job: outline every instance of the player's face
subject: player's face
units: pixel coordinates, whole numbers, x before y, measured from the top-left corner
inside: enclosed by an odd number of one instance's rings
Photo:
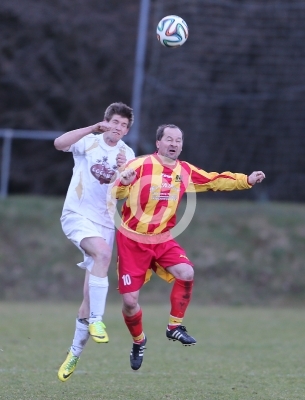
[[[179,156],[182,150],[183,142],[182,133],[178,128],[174,128],[166,127],[163,136],[161,140],[156,142],[156,145],[158,150],[158,154],[173,160],[176,160]]]
[[[129,122],[128,118],[120,116],[121,115],[114,114],[108,123],[109,123],[111,129],[103,134],[104,139],[106,143],[108,142],[116,144],[120,139],[127,134],[129,129],[128,126]]]

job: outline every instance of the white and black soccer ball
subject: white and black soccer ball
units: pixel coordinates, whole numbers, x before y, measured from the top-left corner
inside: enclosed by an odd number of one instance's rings
[[[170,15],[161,19],[157,26],[156,33],[157,33],[157,37],[161,44],[166,47],[170,47],[174,48],[179,47],[185,43],[188,37],[188,27],[185,21],[181,17],[174,15]]]

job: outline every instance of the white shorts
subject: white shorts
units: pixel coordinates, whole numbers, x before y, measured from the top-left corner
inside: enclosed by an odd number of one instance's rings
[[[63,231],[67,238],[72,241],[75,245],[83,254],[84,258],[83,262],[77,264],[80,268],[87,269],[91,271],[93,264],[93,258],[90,256],[81,248],[80,243],[84,238],[93,237],[102,237],[112,250],[114,241],[115,230],[96,223],[79,214],[73,212],[69,212],[62,216],[60,219]]]

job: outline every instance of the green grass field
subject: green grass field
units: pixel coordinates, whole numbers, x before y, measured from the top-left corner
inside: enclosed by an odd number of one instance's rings
[[[198,198],[196,212],[189,226],[176,240],[186,249],[188,256],[195,264],[195,281],[193,301],[199,304],[219,305],[284,306],[305,305],[305,204],[234,201],[215,201]],[[81,259],[81,253],[63,234],[59,220],[64,199],[60,198],[21,196],[11,196],[1,201],[0,214],[0,301],[20,301],[53,300],[78,301],[81,295],[83,279],[83,272],[76,265]],[[163,302],[169,290],[156,279],[152,279],[142,295],[142,300]],[[110,286],[115,289],[117,283],[115,251],[109,272]],[[116,302],[118,298],[116,290],[109,290],[109,297]],[[179,212],[179,218],[183,213],[184,201]]]
[[[184,321],[190,333],[197,338],[197,346],[183,347],[180,343],[167,341],[164,333],[168,316],[168,305],[143,305],[145,332],[149,338],[142,368],[136,373],[129,368],[129,356],[131,342],[128,331],[123,322],[119,304],[108,305],[105,318],[110,338],[109,344],[97,344],[90,340],[85,349],[74,374],[65,384],[57,379],[57,371],[71,342],[74,329],[74,318],[79,304],[67,303],[15,303],[1,302],[0,307],[1,322],[0,335],[0,399],[17,400],[73,399],[130,400],[158,399],[175,400],[226,400],[230,399],[251,400],[292,400],[305,398],[305,348],[304,344],[305,318],[304,310],[297,309],[202,307],[191,305]]]

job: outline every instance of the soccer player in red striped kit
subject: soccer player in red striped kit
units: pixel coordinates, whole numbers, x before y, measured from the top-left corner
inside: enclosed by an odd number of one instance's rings
[[[209,173],[186,162],[178,160],[183,144],[184,134],[180,128],[171,124],[158,126],[156,137],[157,153],[137,158],[129,162],[115,183],[112,191],[117,199],[127,199],[122,208],[122,221],[117,233],[119,290],[122,295],[123,303],[122,311],[125,323],[133,339],[133,343],[130,355],[130,362],[132,370],[138,370],[141,366],[147,338],[143,330],[142,317],[142,310],[138,302],[139,292],[144,283],[148,280],[152,270],[168,281],[174,281],[170,297],[171,309],[166,333],[167,339],[176,340],[187,346],[196,344],[196,339],[189,335],[182,321],[191,299],[194,275],[193,264],[188,258],[184,250],[173,238],[170,231],[176,224],[176,212],[184,192],[225,191],[249,189],[255,184],[259,183],[266,177],[262,171],[256,171],[248,176],[240,173],[224,172],[220,174],[216,172]]]

